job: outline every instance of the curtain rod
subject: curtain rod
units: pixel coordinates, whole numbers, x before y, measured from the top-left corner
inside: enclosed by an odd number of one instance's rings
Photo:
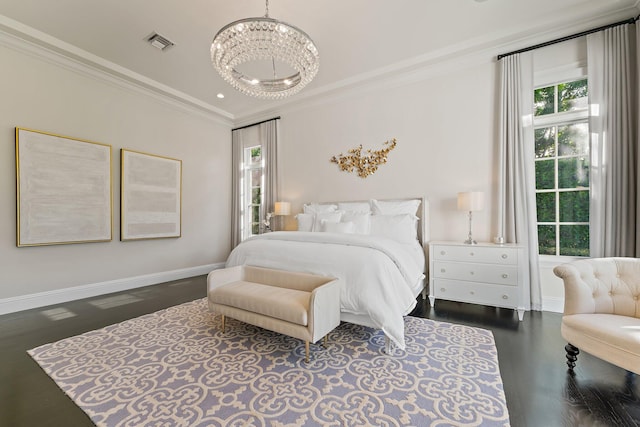
[[[517,50],[508,53],[497,55],[497,61],[505,57],[533,50],[566,41],[586,35],[604,30],[610,28],[626,24],[633,24],[640,19],[640,14],[639,16],[621,21],[578,33],[535,45]]]
[[[271,121],[277,120],[282,118],[279,116],[276,117],[251,124],[232,129],[232,131],[240,130],[243,129],[254,126]]]

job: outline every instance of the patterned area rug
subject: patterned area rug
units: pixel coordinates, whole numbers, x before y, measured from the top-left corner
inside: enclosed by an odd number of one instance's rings
[[[384,353],[384,336],[379,330],[343,323],[329,335],[328,346],[312,345],[311,363],[304,363],[304,344],[297,340],[229,319],[224,335],[219,329],[220,318],[211,316],[203,299],[167,309],[33,349],[28,352],[66,394],[99,426],[271,426],[275,427],[320,426],[509,426],[509,419],[493,336],[491,331],[412,317],[405,317],[406,351],[396,350],[393,356]]]

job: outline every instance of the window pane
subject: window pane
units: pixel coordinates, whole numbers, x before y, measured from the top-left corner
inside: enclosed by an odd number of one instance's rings
[[[251,206],[251,208],[252,222],[256,222],[259,223],[260,221],[260,207],[258,206]]]
[[[587,79],[560,84],[558,86],[558,97],[559,101],[558,106],[558,111],[561,112],[580,110],[586,109],[588,105],[587,94]]]
[[[541,88],[534,90],[534,97],[535,115],[537,116],[554,113],[554,103],[555,99],[554,86],[548,86],[550,87]]]
[[[261,188],[259,187],[255,188],[252,188],[252,198],[251,203],[259,205],[261,202]]]
[[[585,190],[586,191],[581,191],[561,192],[559,196],[560,200],[560,222],[589,222],[589,191]]]
[[[544,160],[535,162],[536,184],[536,189],[551,189],[555,188],[555,166],[554,160]]]
[[[259,223],[253,223],[252,226],[252,235],[255,235],[260,234],[260,227]]]
[[[252,163],[256,163],[261,161],[261,147],[253,147],[255,148],[251,148],[251,161]]]
[[[565,126],[560,126],[558,129],[558,150],[560,156],[575,155],[589,155],[588,127],[588,123],[577,123]]]
[[[589,256],[589,225],[560,225],[560,255],[571,256]]]
[[[552,192],[550,193],[537,193],[536,196],[537,218],[537,222],[556,222],[555,213],[555,199],[556,193]]]
[[[251,171],[252,187],[257,187],[261,185],[262,171],[262,169],[255,169]]]
[[[556,237],[555,226],[549,225],[538,225],[539,254],[544,255],[556,255]]]
[[[538,158],[551,157],[555,155],[555,127],[546,127],[544,128],[535,129],[535,157]]]
[[[571,157],[573,158],[558,159],[558,184],[559,188],[568,188],[589,187],[589,162],[587,158],[579,157]]]

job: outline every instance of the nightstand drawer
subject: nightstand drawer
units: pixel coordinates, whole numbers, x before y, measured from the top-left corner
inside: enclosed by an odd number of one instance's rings
[[[518,265],[518,250],[514,248],[497,246],[493,247],[463,246],[441,246],[437,245],[432,247],[433,250],[431,254],[432,259],[445,261],[449,260],[461,262],[468,262]]]
[[[494,284],[513,286],[518,286],[518,270],[516,265],[501,265],[468,263],[462,263],[442,261],[434,261],[431,273],[434,278],[440,278]]]
[[[433,291],[436,298],[441,299],[504,307],[513,308],[518,305],[517,292],[518,288],[513,286],[508,286],[483,284],[472,282],[466,282],[444,279],[439,279],[433,278]]]

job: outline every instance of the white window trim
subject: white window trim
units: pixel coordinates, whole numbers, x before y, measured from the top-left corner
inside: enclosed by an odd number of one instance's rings
[[[586,64],[581,62],[546,70],[536,73],[534,77],[535,82],[534,86],[534,90],[541,88],[576,80],[587,79]],[[589,118],[589,108],[584,110],[564,112],[541,116],[533,116],[533,129],[537,128],[588,122]],[[589,257],[583,257],[560,255],[539,254],[539,261],[541,266],[547,267],[551,267],[559,262],[568,262],[580,259],[584,259]],[[559,212],[556,211],[556,217],[558,221],[552,223],[540,222],[536,221],[536,227],[539,225],[557,225],[559,220]],[[572,224],[585,225],[584,221],[573,223],[566,222],[562,224]],[[554,189],[549,191],[558,192],[557,181]],[[558,251],[558,236],[556,236],[556,251]],[[556,155],[553,157],[557,159],[561,157]],[[543,192],[536,189],[535,193]]]

